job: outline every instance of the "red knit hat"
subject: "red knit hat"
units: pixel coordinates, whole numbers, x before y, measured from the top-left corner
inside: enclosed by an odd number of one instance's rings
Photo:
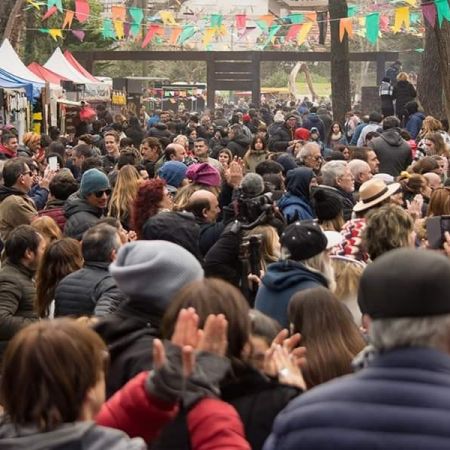
[[[305,128],[297,128],[295,132],[295,138],[299,140],[308,141],[310,138],[311,134],[309,130]]]

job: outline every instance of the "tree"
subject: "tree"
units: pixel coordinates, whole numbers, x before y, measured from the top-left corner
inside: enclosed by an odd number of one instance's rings
[[[425,45],[425,51],[423,57],[423,66],[421,71],[419,88],[421,92],[421,98],[425,100],[424,105],[429,108],[429,112],[441,117],[445,116],[450,120],[450,22],[444,20],[441,27],[437,22],[433,29],[427,25]],[[429,104],[424,97],[438,95],[443,91],[443,100],[433,97],[438,105],[443,103],[442,112],[439,107],[435,112],[432,108],[431,101]],[[428,0],[422,0],[422,4],[428,3]],[[439,83],[441,83],[441,89],[439,89]]]
[[[329,0],[329,8],[331,31],[331,73],[332,101],[333,115],[335,120],[344,123],[345,115],[351,108],[350,66],[349,59],[349,44],[346,34],[341,43],[339,34],[340,30],[340,18],[347,17],[348,8],[346,0]]]

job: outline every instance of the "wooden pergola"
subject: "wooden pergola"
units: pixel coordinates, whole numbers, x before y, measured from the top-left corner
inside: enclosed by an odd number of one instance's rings
[[[85,66],[88,71],[93,72],[95,62],[102,61],[205,61],[207,65],[207,104],[209,108],[214,108],[216,91],[224,90],[229,91],[237,90],[252,91],[252,103],[259,105],[261,90],[261,73],[260,62],[265,61],[279,61],[328,62],[332,60],[330,52],[265,51],[127,51],[95,50],[87,52],[74,52],[74,56]],[[355,62],[375,61],[377,66],[377,79],[378,85],[384,76],[387,62],[398,60],[398,52],[356,52],[350,54],[350,61]]]

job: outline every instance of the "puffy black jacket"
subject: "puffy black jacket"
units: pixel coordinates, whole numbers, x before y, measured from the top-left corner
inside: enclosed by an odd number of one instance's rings
[[[83,268],[66,276],[60,282],[57,286],[55,293],[55,316],[80,316],[87,315],[104,316],[116,310],[121,302],[126,299],[125,295],[118,289],[114,280],[108,271],[109,263],[103,262],[86,262]]]
[[[395,107],[397,116],[400,117],[408,115],[405,106],[408,102],[413,101],[416,97],[417,93],[413,85],[409,82],[404,80],[400,80],[394,88],[393,97],[396,101]]]
[[[167,125],[163,123],[157,123],[156,125],[150,128],[146,134],[146,137],[151,137],[160,138],[162,137],[171,139],[172,135],[172,134],[168,129]]]
[[[8,259],[0,271],[0,355],[1,355],[10,339],[22,328],[39,319],[33,309],[36,293],[35,285],[32,279],[34,272],[24,266],[11,263]]]
[[[290,141],[295,140],[295,129],[291,129],[286,126],[286,124],[283,124],[278,127],[273,127],[273,133],[270,135],[268,144],[270,151],[282,152],[287,150]]]
[[[227,144],[227,148],[232,152],[233,156],[237,156],[242,159],[249,148],[250,143],[250,138],[245,135],[246,134],[241,134],[230,140]]]
[[[95,225],[103,216],[103,210],[90,205],[86,200],[79,197],[78,193],[75,193],[66,200],[64,207],[64,212],[67,219],[64,229],[64,234],[68,237],[70,237],[81,241],[84,232]]]
[[[448,354],[428,348],[401,348],[384,352],[371,361],[368,367],[356,374],[343,377],[318,386],[290,403],[276,418],[271,435],[265,444],[264,450],[308,450],[399,449],[420,450],[425,449],[442,450],[450,448],[450,429],[448,425],[450,420],[450,358]]]

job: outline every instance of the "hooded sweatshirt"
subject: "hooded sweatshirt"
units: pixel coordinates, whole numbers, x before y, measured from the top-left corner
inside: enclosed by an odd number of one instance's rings
[[[69,424],[64,424],[49,432],[41,432],[33,427],[17,427],[8,423],[3,423],[0,427],[0,450],[37,450],[68,449],[99,450],[103,449],[114,450],[143,450],[147,448],[145,442],[140,438],[130,439],[126,434],[121,431],[96,425],[92,422],[77,422]]]
[[[315,176],[311,168],[299,167],[288,172],[286,180],[286,186],[287,192],[279,201],[278,206],[289,224],[297,220],[308,220],[314,218],[314,213],[310,203],[310,185],[311,181]]]
[[[393,128],[384,131],[381,136],[374,139],[368,145],[374,149],[380,162],[379,171],[381,173],[386,173],[394,177],[396,177],[412,163],[412,154],[411,149],[405,140],[400,135],[397,129]]]
[[[263,278],[258,290],[255,301],[255,309],[260,311],[279,322],[284,328],[289,325],[287,316],[287,312],[290,299],[297,292],[306,289],[323,286],[328,288],[328,283],[325,277],[321,273],[312,271],[303,264],[292,260],[287,260],[274,263],[268,266],[267,272]]]

